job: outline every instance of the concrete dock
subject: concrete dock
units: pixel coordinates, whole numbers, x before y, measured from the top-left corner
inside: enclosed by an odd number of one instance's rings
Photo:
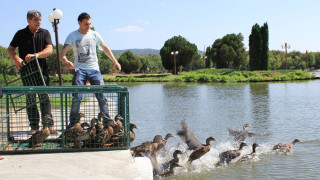
[[[25,154],[13,155],[2,155],[5,159],[0,161],[0,179],[13,180],[19,179],[34,180],[46,179],[50,180],[57,179],[65,180],[76,179],[94,179],[123,180],[123,179],[130,180],[151,179],[143,177],[135,160],[131,155],[129,150],[119,150],[115,151],[104,151],[68,153]],[[148,172],[152,175],[152,171]]]

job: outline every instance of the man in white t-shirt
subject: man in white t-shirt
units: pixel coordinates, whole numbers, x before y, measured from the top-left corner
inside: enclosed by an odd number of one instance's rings
[[[100,34],[90,29],[91,23],[91,16],[87,13],[81,13],[78,18],[79,29],[69,34],[65,42],[64,47],[59,57],[68,69],[74,69],[75,71],[72,83],[72,85],[84,86],[88,80],[91,85],[103,85],[104,83],[103,78],[101,74],[98,62],[97,52],[97,45],[99,45],[114,64],[115,68],[120,72],[121,70],[121,66],[115,58],[112,52],[104,42]],[[82,95],[74,92],[70,114],[70,122],[69,127],[73,126],[76,122],[76,118],[80,108],[80,103],[82,99]],[[99,104],[100,111],[104,113],[109,119],[107,100],[103,93],[97,93],[95,94]],[[66,58],[66,53],[71,46],[74,52],[75,59],[74,64]],[[108,120],[104,118],[104,125],[106,122]]]

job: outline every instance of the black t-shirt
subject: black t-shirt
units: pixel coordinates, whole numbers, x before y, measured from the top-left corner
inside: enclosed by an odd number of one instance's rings
[[[18,31],[14,36],[10,44],[11,46],[17,48],[18,46],[19,57],[24,60],[25,60],[25,56],[28,54],[32,54],[40,52],[44,49],[46,45],[52,45],[51,35],[50,34],[48,30],[40,28],[38,30],[35,35],[32,33],[27,26],[27,27]],[[48,66],[47,65],[45,57],[40,59],[38,59],[40,65],[43,69],[43,73],[46,74]]]

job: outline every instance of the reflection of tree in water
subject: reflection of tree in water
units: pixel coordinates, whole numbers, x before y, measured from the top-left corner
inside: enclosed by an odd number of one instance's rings
[[[268,120],[270,115],[269,100],[269,84],[267,83],[250,83],[250,92],[251,102],[252,110],[251,108],[252,113],[252,117],[254,120],[252,125],[255,127],[264,129],[265,131],[270,128],[270,125]]]

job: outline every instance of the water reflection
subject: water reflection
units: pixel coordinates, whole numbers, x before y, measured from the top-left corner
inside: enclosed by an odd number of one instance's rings
[[[269,83],[251,83],[250,85],[249,83],[250,91],[250,96],[252,112],[252,123],[253,129],[260,133],[270,133],[269,129],[270,127],[269,118],[270,114],[269,103]]]

